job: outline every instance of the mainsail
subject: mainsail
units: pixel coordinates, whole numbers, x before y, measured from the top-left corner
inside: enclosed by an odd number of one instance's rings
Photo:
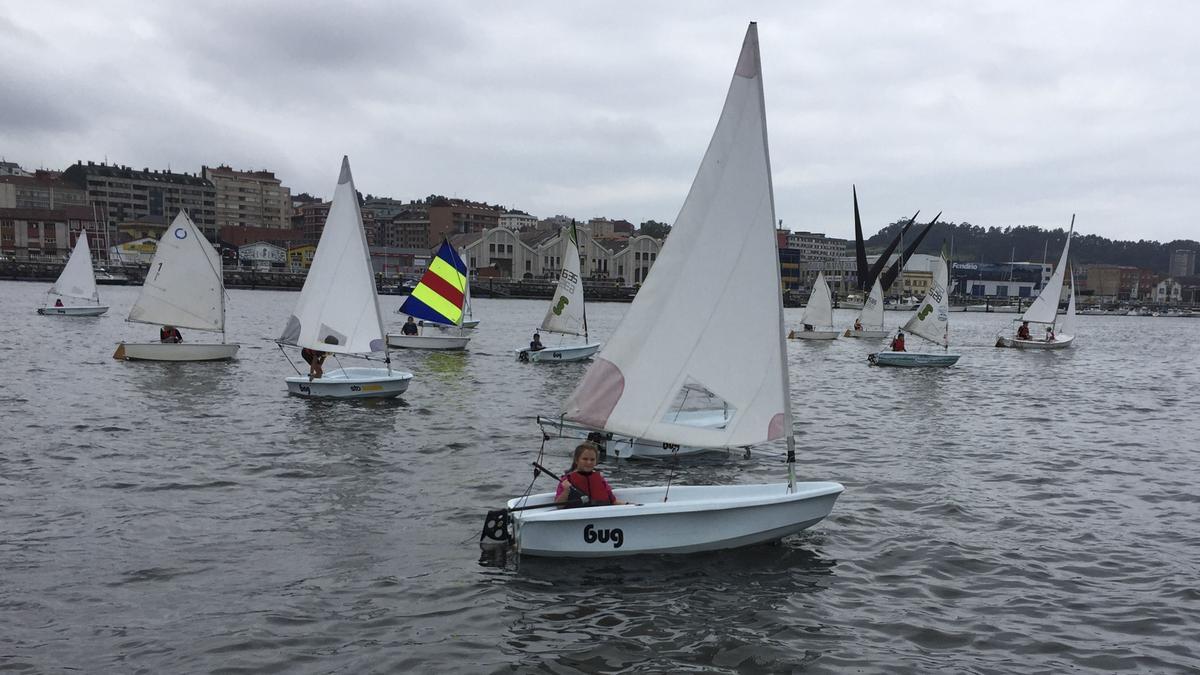
[[[824,328],[832,328],[833,322],[833,312],[831,292],[822,272],[819,272],[801,319],[802,323]]]
[[[361,354],[386,350],[382,319],[379,310],[374,277],[358,199],[347,158],[344,157],[332,204],[312,262],[296,305],[279,342],[335,353]]]
[[[1042,290],[1039,295],[1023,314],[1020,320],[1037,323],[1053,324],[1057,314],[1059,301],[1061,296],[1071,239],[1073,231],[1074,216],[1058,263],[1050,279]]]
[[[586,332],[586,316],[584,312],[584,297],[580,271],[580,264],[576,230],[573,222],[571,227],[563,232],[568,234],[563,253],[562,266],[557,287],[550,306],[541,325],[542,330],[558,333],[583,336]]]
[[[212,331],[224,331],[224,289],[220,256],[195,225],[185,212],[181,211],[160,238],[139,296],[128,316],[128,321]]]
[[[791,436],[792,425],[784,342],[781,286],[775,232],[775,218],[757,32],[755,24],[750,25],[717,127],[686,199],[656,262],[623,319],[564,406],[566,419],[627,436],[696,447],[714,448],[746,446]],[[678,399],[701,389],[723,400],[732,416],[723,428],[705,428],[674,421],[671,412]]]
[[[902,329],[945,347],[949,344],[948,336],[949,312],[947,288],[948,280],[948,266],[946,260],[942,259],[936,263],[931,284],[917,310]]]
[[[61,296],[98,301],[98,295],[86,230],[81,230],[67,263],[49,292]]]
[[[877,278],[873,284],[870,293],[864,302],[859,319],[864,329],[869,330],[882,330],[884,326],[884,312],[882,286]]]
[[[440,248],[416,287],[400,308],[399,312],[424,321],[447,325],[461,325],[463,316],[467,290],[467,269],[464,262],[447,240],[443,240]]]

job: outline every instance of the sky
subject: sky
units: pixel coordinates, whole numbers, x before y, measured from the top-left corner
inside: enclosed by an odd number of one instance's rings
[[[406,200],[437,194],[505,205],[543,218],[558,215],[672,222],[682,204],[720,113],[748,22],[758,21],[777,215],[787,229],[853,238],[851,186],[856,185],[866,234],[914,213],[987,227],[1027,225],[1062,229],[1076,213],[1076,232],[1117,239],[1200,240],[1200,2],[883,0],[746,2],[428,2],[175,1],[82,3],[0,1],[0,156],[27,169],[63,169],[80,159],[193,173],[205,165],[272,171],[293,191],[331,198],[342,156],[348,154],[359,191]]]

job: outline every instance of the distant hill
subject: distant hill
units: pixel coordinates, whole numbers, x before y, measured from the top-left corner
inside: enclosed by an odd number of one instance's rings
[[[918,248],[918,253],[937,254],[944,244],[949,254],[952,246],[955,261],[1006,262],[1010,260],[1038,262],[1044,260],[1053,263],[1061,252],[1066,236],[1066,228],[1048,230],[1033,226],[994,227],[986,228],[969,224],[938,221]],[[1170,256],[1175,249],[1190,249],[1200,252],[1200,242],[1192,240],[1176,240],[1165,243],[1145,240],[1133,241],[1114,241],[1095,235],[1076,234],[1072,243],[1070,258],[1076,264],[1110,264],[1134,266],[1164,274],[1168,273]],[[907,218],[893,222],[865,241],[869,253],[880,253],[907,222]],[[915,235],[923,225],[919,219],[909,231]]]

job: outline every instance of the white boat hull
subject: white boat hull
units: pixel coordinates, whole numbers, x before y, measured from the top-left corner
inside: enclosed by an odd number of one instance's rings
[[[92,317],[102,315],[108,311],[108,306],[94,306],[87,306],[41,307],[37,309],[37,313],[41,315],[54,316],[75,316]]]
[[[441,332],[445,332],[457,330],[458,326],[451,326],[430,322],[418,321],[418,327],[424,329],[435,329]],[[481,320],[465,320],[461,325],[462,330],[475,330],[478,326]]]
[[[565,362],[585,360],[591,358],[601,347],[601,343],[590,343],[590,344],[561,347],[550,347],[537,351],[532,351],[527,348],[515,350],[517,360],[536,363],[557,362]]]
[[[833,340],[838,338],[840,333],[837,329],[830,329],[828,330],[794,331],[787,336],[792,339],[811,340]]]
[[[960,358],[960,354],[909,352],[894,352],[886,351],[868,355],[868,360],[872,365],[915,368],[930,367],[948,367],[956,364]]]
[[[999,336],[997,340],[996,346],[1029,350],[1048,350],[1063,349],[1071,346],[1075,337],[1071,335],[1057,335],[1053,341],[1039,340],[1025,340],[1012,337]]]
[[[634,488],[614,491],[618,498],[633,504],[563,509],[551,507],[512,512],[513,543],[519,553],[532,556],[597,558],[648,554],[679,554],[734,548],[778,540],[814,525],[826,517],[845,487],[835,482],[796,483],[796,491],[788,494],[786,483],[772,484],[713,486],[677,486]],[[553,502],[552,492],[508,501],[509,508]]]
[[[240,347],[238,343],[163,343],[159,342],[147,343],[131,343],[121,342],[113,358],[123,360],[168,361],[179,362],[207,361],[233,359]]]
[[[364,398],[392,398],[400,395],[406,391],[412,377],[411,373],[381,368],[351,367],[326,371],[321,378],[311,380],[306,376],[287,377],[286,381],[289,394],[309,398],[359,399]]]
[[[663,443],[632,437],[616,435],[591,427],[559,419],[538,416],[537,422],[544,432],[552,436],[589,440],[597,443],[604,451],[619,459],[667,459],[682,456],[710,453],[728,453],[727,448],[708,448],[684,446],[666,448]],[[705,428],[723,428],[729,421],[725,410],[688,410],[677,413],[673,420],[680,424]]]
[[[399,334],[387,334],[387,345],[392,348],[449,351],[460,351],[465,349],[471,338],[466,336],[448,334],[444,335],[419,335],[415,336]]]
[[[859,330],[847,329],[844,334],[844,337],[851,338],[874,339],[879,339],[887,337],[891,334],[891,331],[883,329],[875,330],[867,329]]]

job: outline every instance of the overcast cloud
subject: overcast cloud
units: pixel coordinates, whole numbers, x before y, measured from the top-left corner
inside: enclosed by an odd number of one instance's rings
[[[1119,239],[1200,239],[1200,5],[1192,2],[897,2],[890,1],[733,3],[723,2],[336,2],[39,2],[0,4],[0,156],[29,168],[62,169],[80,159],[197,173],[203,164],[272,170],[292,191],[331,197],[342,154],[349,155],[360,191],[408,200],[436,193],[502,204],[536,214],[674,221],[715,124],[748,21],[759,21],[777,211],[787,228],[852,236],[851,184],[857,184],[865,226],[871,231],[915,211],[976,225],[1065,227],[1075,212],[1079,232]]]

